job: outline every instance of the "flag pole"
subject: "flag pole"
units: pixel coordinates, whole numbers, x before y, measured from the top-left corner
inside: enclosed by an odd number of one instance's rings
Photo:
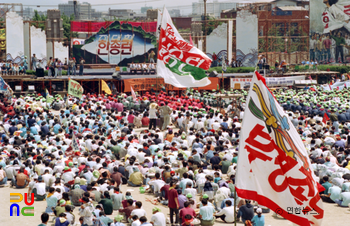
[[[234,185],[235,186],[234,195],[234,208],[233,215],[234,213],[234,218],[235,222],[234,220],[234,226],[238,225],[237,224],[236,213],[236,200],[237,202],[236,195],[236,179]]]
[[[161,12],[161,19],[159,25],[161,27],[157,27],[158,30],[159,28],[158,44],[157,59],[158,62],[159,54],[159,48],[160,50],[159,46],[160,47],[159,45],[161,37],[161,31],[163,16],[164,11],[165,7],[165,4],[163,7],[163,12]],[[158,91],[158,82],[159,78],[158,74],[158,70],[157,69],[156,76],[156,91]],[[158,102],[158,97],[159,93],[160,92],[156,93],[156,102]],[[159,19],[158,17],[157,20]]]

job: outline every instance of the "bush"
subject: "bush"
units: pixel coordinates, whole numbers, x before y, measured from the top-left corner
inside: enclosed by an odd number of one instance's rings
[[[322,71],[328,71],[326,70],[333,71],[343,73],[349,72],[350,70],[350,66],[345,66],[327,65],[318,65],[317,68],[317,70]],[[295,71],[293,70],[300,72],[307,71],[306,67],[304,66],[299,66],[299,70],[295,70],[294,67],[290,67],[289,69]],[[313,67],[313,66],[311,64],[309,67],[311,71]]]
[[[227,69],[226,73],[245,73],[254,72],[255,70],[255,68],[253,67],[238,67],[234,68],[230,67],[227,67]],[[207,70],[208,73],[210,73],[215,70],[219,73],[223,72],[222,71],[222,67],[220,66],[218,67],[213,67]]]
[[[26,73],[28,75],[35,75],[35,71],[31,70],[27,70]],[[62,70],[62,75],[67,75],[67,71],[66,70]],[[47,76],[48,76],[48,70],[44,70],[44,75]]]

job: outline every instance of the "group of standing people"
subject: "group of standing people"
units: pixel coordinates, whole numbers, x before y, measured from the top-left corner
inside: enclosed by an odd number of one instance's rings
[[[48,76],[56,77],[58,76],[62,76],[62,72],[65,67],[67,70],[67,76],[74,75],[74,77],[77,73],[77,69],[79,64],[79,75],[82,76],[84,71],[84,67],[85,61],[82,56],[78,62],[77,61],[74,57],[70,57],[68,61],[66,57],[64,62],[63,63],[60,59],[51,57],[48,59],[45,69],[48,70]],[[34,53],[31,59],[32,65],[32,70],[36,71],[37,68],[44,68],[44,65],[42,64],[42,60],[38,60],[35,54]]]

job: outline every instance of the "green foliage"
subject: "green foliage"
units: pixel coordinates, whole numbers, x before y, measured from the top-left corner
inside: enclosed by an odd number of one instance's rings
[[[234,68],[230,67],[227,67],[227,69],[226,73],[245,73],[254,72],[255,70],[255,68],[253,67],[238,67]],[[218,67],[213,67],[207,70],[207,73],[210,73],[215,70],[216,71],[219,73],[223,72],[222,71],[222,67],[220,66]]]
[[[210,35],[215,28],[223,23],[224,22],[218,21],[216,21],[215,18],[207,16],[206,35]],[[204,35],[205,33],[205,21],[203,21],[202,24],[202,29]]]
[[[36,10],[34,10],[34,15],[32,19],[32,21],[36,21],[40,22],[39,21],[41,22],[37,24],[32,24],[39,28],[41,28],[41,30],[45,30],[46,25],[45,21],[46,23],[47,16],[43,15],[39,15],[38,11]]]
[[[67,16],[63,13],[61,16],[61,18],[63,22],[63,30],[64,28],[63,32],[66,39],[67,38],[70,43],[71,36],[72,37],[78,37],[78,33],[74,32],[71,32],[71,21],[75,20],[74,19],[74,15],[72,14],[71,16]]]
[[[346,73],[350,71],[350,66],[343,66],[327,65],[318,65],[317,68],[318,71],[325,71],[330,70],[328,71],[333,71],[341,73]],[[308,70],[304,67],[306,66],[299,66],[299,70],[295,70],[294,68],[290,68],[290,70],[294,70],[300,72],[306,71]],[[311,65],[309,70],[312,70],[312,66]]]
[[[36,74],[35,71],[31,70],[27,70],[26,73],[28,75],[35,75]],[[62,75],[67,75],[67,71],[66,70],[62,70]],[[48,76],[48,72],[49,71],[45,70],[44,71],[45,76]]]

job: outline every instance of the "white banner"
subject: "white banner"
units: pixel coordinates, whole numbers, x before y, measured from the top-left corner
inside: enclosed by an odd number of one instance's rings
[[[290,86],[294,85],[294,81],[299,80],[305,80],[305,77],[307,76],[291,76],[289,77],[267,77],[266,79],[265,77],[267,86],[271,87],[278,86]],[[252,78],[231,78],[231,88],[235,88],[235,84],[240,84],[240,88],[242,89],[245,88],[249,88],[252,80]]]
[[[255,200],[260,204],[269,208],[286,219],[298,225],[309,225],[320,226],[324,213],[322,202],[318,192],[318,186],[309,157],[300,136],[288,117],[264,83],[265,78],[257,73],[253,77],[248,97],[241,130],[238,158],[238,163],[236,171],[236,187],[237,195],[242,198]]]

